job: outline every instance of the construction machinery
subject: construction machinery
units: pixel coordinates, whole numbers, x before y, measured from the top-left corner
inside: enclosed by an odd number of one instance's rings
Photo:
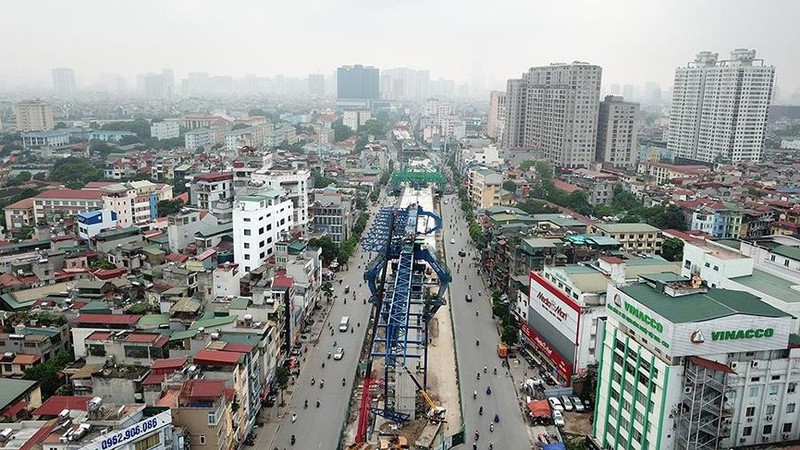
[[[430,408],[426,415],[427,419],[433,422],[438,423],[445,422],[446,409],[439,406],[434,402],[423,387],[417,380],[412,373],[406,366],[402,366],[403,368],[415,384],[419,390],[421,395]]]

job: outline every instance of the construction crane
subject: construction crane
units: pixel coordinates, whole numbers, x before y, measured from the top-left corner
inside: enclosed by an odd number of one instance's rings
[[[427,403],[430,408],[426,416],[430,421],[438,423],[445,422],[445,417],[446,409],[439,406],[434,402],[423,387],[409,369],[404,364],[403,368],[418,388],[423,398]]]

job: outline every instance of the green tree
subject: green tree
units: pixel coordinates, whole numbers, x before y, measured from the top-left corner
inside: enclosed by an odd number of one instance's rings
[[[384,124],[380,123],[379,121],[374,119],[370,119],[365,122],[363,126],[361,126],[359,131],[364,133],[368,135],[379,136],[385,134]]]
[[[662,245],[662,255],[666,260],[671,261],[682,261],[683,255],[684,241],[678,238],[672,237],[665,239]]]
[[[13,178],[9,180],[7,184],[11,186],[16,186],[24,184],[31,180],[32,174],[30,171],[21,171]]]
[[[519,164],[519,169],[524,171],[528,171],[530,168],[535,166],[537,162],[533,160],[526,160]]]
[[[151,137],[150,132],[150,120],[139,118],[132,121],[128,121],[114,122],[106,124],[101,127],[102,130],[113,131],[129,131],[135,133],[140,139],[147,139]]]
[[[368,145],[370,141],[367,135],[362,133],[359,133],[357,139],[356,139],[354,147],[356,151],[361,151],[365,148],[364,147]]]
[[[162,200],[158,202],[157,207],[158,217],[165,217],[179,212],[184,203],[182,200],[175,198],[177,199],[166,200]]]
[[[66,351],[62,349],[54,358],[36,365],[32,366],[25,371],[24,379],[36,381],[39,383],[41,391],[43,397],[46,398],[56,393],[57,389],[62,385],[65,378],[61,376],[61,372],[67,365],[73,361],[72,356]]]
[[[89,149],[91,154],[97,153],[100,157],[100,158],[105,159],[109,154],[113,152],[114,148],[105,142],[97,140],[89,142]]]
[[[107,270],[111,270],[116,269],[115,265],[105,260],[100,260],[98,259],[91,263],[90,267],[94,270],[100,269]]]
[[[623,190],[621,186],[617,185],[614,189],[613,194],[613,199],[611,203],[611,207],[618,212],[631,210],[642,206],[642,202],[631,193]]]
[[[123,146],[127,145],[136,144],[141,142],[140,138],[137,136],[123,136],[118,142],[119,145],[123,145]]]
[[[515,345],[518,341],[518,328],[510,325],[507,325],[502,327],[501,338],[502,342],[509,345]]]
[[[503,182],[502,187],[505,190],[512,193],[515,193],[517,189],[517,184],[510,180],[506,180],[508,181]]]
[[[250,127],[249,125],[242,123],[238,123],[233,126],[232,129],[233,130],[245,129]]]
[[[334,132],[334,138],[335,142],[340,142],[345,140],[349,138],[355,134],[353,130],[349,127],[343,124],[342,118],[335,120],[332,125]]]
[[[37,172],[33,177],[34,180],[43,181],[45,181],[47,178],[47,173],[45,172]]]
[[[51,181],[57,181],[65,183],[68,187],[77,189],[82,187],[87,183],[93,181],[99,181],[103,179],[103,170],[85,158],[69,156],[70,157],[59,160],[54,163],[49,176]]]
[[[335,183],[335,180],[326,177],[320,174],[318,170],[313,170],[312,173],[314,188],[322,189],[330,185]]]
[[[339,250],[337,245],[333,242],[329,236],[323,236],[319,238],[313,238],[309,240],[308,244],[310,247],[321,248],[322,252],[321,258],[326,265],[331,263],[337,256]]]

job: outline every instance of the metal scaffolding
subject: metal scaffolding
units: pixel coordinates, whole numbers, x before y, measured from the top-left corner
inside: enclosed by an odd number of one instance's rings
[[[714,450],[718,448],[722,439],[730,436],[732,412],[732,406],[728,401],[730,397],[725,395],[733,391],[730,386],[728,378],[735,373],[731,368],[724,364],[698,357],[686,358],[683,393],[678,407],[676,448],[686,450]]]

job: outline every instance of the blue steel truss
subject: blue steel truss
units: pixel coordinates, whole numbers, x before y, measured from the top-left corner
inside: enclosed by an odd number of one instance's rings
[[[445,266],[440,263],[430,249],[417,239],[417,235],[431,233],[441,228],[442,224],[441,218],[432,212],[425,211],[417,204],[405,209],[382,208],[362,244],[365,250],[378,253],[376,257],[368,263],[363,276],[372,294],[370,302],[380,306],[377,334],[373,338],[371,356],[383,358],[386,366],[406,365],[406,358],[420,358],[425,344],[423,327],[443,304],[444,294],[451,279],[451,275]],[[426,261],[436,273],[439,280],[439,287],[436,297],[425,302],[423,281]],[[393,278],[386,280],[383,295],[379,299],[378,278],[388,264],[395,268]],[[425,230],[417,231],[420,216],[430,217],[435,225]],[[392,219],[394,217],[394,232],[390,234]]]

